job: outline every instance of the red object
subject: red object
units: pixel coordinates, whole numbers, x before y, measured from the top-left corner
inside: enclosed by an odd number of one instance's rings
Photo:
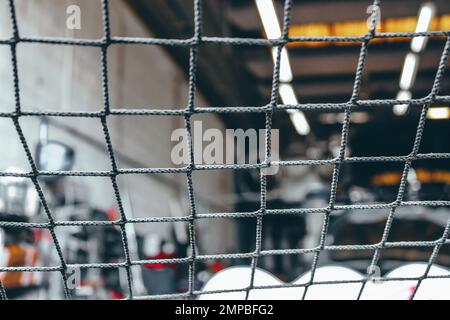
[[[415,285],[411,287],[410,288],[410,295],[408,299],[408,300],[412,300],[414,291],[415,291],[416,287]]]
[[[48,242],[53,240],[50,233],[49,230],[41,229],[33,229],[33,238],[35,242],[46,241]]]
[[[154,264],[146,264],[142,265],[146,268],[151,269],[163,269],[167,267],[170,267],[174,269],[176,268],[176,264],[174,263],[158,263]],[[172,259],[176,257],[175,254],[165,254],[164,252],[160,252],[155,256],[147,258],[147,260],[151,260],[168,259]]]
[[[221,262],[215,261],[214,262],[212,266],[212,270],[216,273],[226,268],[225,267],[225,266],[220,263]]]
[[[43,229],[33,229],[33,233],[35,241],[38,242],[42,240],[43,236]]]
[[[107,217],[109,221],[114,221],[119,220],[119,215],[116,208],[112,207],[108,209],[106,213],[107,213]]]
[[[111,293],[111,298],[115,300],[120,300],[125,298],[125,295],[123,293],[116,290],[112,290]]]

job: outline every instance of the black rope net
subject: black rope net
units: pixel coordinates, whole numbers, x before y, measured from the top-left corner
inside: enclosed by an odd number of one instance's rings
[[[406,206],[450,207],[450,201],[404,201],[408,174],[414,161],[426,159],[450,159],[450,153],[419,153],[427,112],[430,106],[436,103],[450,103],[450,96],[440,95],[440,89],[450,51],[450,31],[435,31],[415,33],[376,33],[377,18],[376,9],[380,4],[380,0],[374,0],[370,27],[365,35],[356,37],[325,36],[317,37],[289,37],[293,0],[285,0],[282,36],[278,39],[262,39],[219,37],[207,37],[202,35],[202,21],[201,0],[193,0],[194,10],[194,35],[188,39],[139,38],[111,36],[108,0],[102,0],[103,34],[102,39],[72,39],[49,37],[21,37],[18,26],[14,0],[9,0],[10,16],[13,33],[10,39],[0,39],[0,45],[10,46],[14,88],[15,108],[14,112],[1,112],[0,117],[11,119],[31,168],[30,173],[0,172],[0,177],[22,177],[31,179],[49,222],[44,223],[14,222],[0,221],[0,227],[47,229],[50,233],[59,258],[59,265],[40,267],[1,267],[0,272],[59,272],[63,281],[65,298],[70,299],[72,294],[67,284],[67,269],[72,268],[123,268],[126,272],[128,292],[127,299],[149,299],[194,298],[207,292],[194,289],[196,262],[216,259],[251,258],[251,275],[249,284],[245,289],[217,290],[209,293],[244,291],[247,299],[251,290],[282,287],[304,287],[303,299],[311,286],[319,284],[360,283],[359,299],[371,276],[370,271],[360,280],[315,281],[315,273],[320,255],[325,251],[348,250],[374,250],[369,270],[373,270],[385,248],[424,247],[432,249],[425,272],[420,277],[412,278],[418,282],[412,295],[412,299],[424,279],[450,277],[429,275],[429,271],[443,245],[449,244],[450,219],[447,224],[441,237],[433,241],[411,241],[389,242],[388,238],[398,207]],[[101,56],[103,107],[101,111],[91,112],[23,111],[21,105],[16,47],[21,43],[35,43],[74,46],[86,46],[98,48]],[[108,48],[114,44],[135,44],[165,46],[177,46],[190,48],[188,104],[185,109],[177,110],[151,109],[115,109],[110,106],[108,87]],[[260,106],[196,107],[195,103],[198,48],[204,44],[227,44],[237,46],[271,46],[277,49],[273,72],[270,100],[267,105]],[[352,42],[361,45],[351,98],[347,103],[340,103],[284,105],[278,102],[281,50],[291,42]],[[445,37],[446,41],[432,87],[428,95],[420,99],[398,100],[394,99],[376,100],[365,100],[360,98],[361,85],[369,44],[372,40],[405,37]],[[20,117],[81,117],[98,119],[101,123],[109,157],[111,169],[107,171],[39,171],[19,121]],[[111,140],[106,118],[113,115],[146,116],[183,116],[188,139],[189,164],[180,168],[138,168],[122,169],[118,167]],[[265,113],[265,140],[264,159],[259,164],[219,165],[194,164],[191,119],[197,113]],[[271,161],[271,134],[273,113],[277,111],[296,110],[318,110],[329,109],[345,113],[338,156],[332,159],[321,160]],[[348,141],[350,118],[353,111],[363,107],[392,107],[398,104],[407,104],[421,109],[412,151],[406,156],[346,157],[345,152]],[[86,176],[109,177],[114,191],[121,218],[116,221],[56,221],[48,204],[38,178],[43,176]],[[190,214],[186,217],[161,217],[127,218],[117,180],[118,175],[156,173],[186,173]],[[260,169],[260,209],[254,212],[207,213],[197,214],[192,175],[195,170],[220,170]],[[267,177],[262,169],[275,165],[282,166],[306,166],[323,164],[334,165],[331,182],[331,193],[327,207],[320,208],[267,209]],[[395,201],[388,203],[336,205],[336,194],[341,167],[344,163],[389,162],[405,163]],[[65,226],[86,226],[90,225],[114,225],[120,228],[125,260],[117,263],[67,264],[54,229]],[[150,222],[172,222],[187,221],[189,233],[190,256],[185,258],[159,259],[133,261],[130,257],[126,228],[127,224]],[[227,254],[199,255],[196,250],[195,222],[199,219],[256,217],[256,248],[253,252]],[[324,214],[319,243],[315,248],[299,249],[262,250],[263,230],[264,215],[280,215],[286,213],[300,215],[319,213]],[[355,209],[363,210],[378,209],[388,209],[389,213],[381,240],[377,244],[339,245],[326,245],[326,239],[331,213],[338,210],[350,210]],[[183,293],[162,295],[137,296],[133,291],[132,267],[147,264],[189,264],[188,290]],[[303,284],[272,286],[255,286],[255,270],[261,257],[275,255],[298,255],[308,253],[314,255],[310,280]],[[0,281],[0,299],[8,299],[5,289]],[[402,280],[385,278],[380,281]]]

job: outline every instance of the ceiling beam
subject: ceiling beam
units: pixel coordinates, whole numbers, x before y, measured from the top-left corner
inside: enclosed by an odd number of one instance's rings
[[[358,45],[352,48],[340,47],[329,47],[311,50],[298,50],[294,49],[290,50],[290,60],[294,76],[294,78],[303,78],[327,76],[329,77],[344,76],[350,76],[355,74],[360,49]],[[405,56],[409,50],[408,46],[399,47],[397,44],[384,44],[371,46],[368,52],[365,68],[365,73],[401,72]],[[272,77],[273,67],[273,63],[266,48],[266,52],[256,51],[253,53],[244,53],[247,57],[247,67],[256,78],[264,81]],[[439,43],[428,48],[420,55],[420,71],[432,70],[436,70],[442,53],[443,45]],[[450,67],[450,60],[448,64]]]
[[[337,103],[349,101],[352,91],[354,83],[354,77],[338,80],[331,78],[305,81],[294,83],[294,89],[301,103],[313,103],[322,101],[324,102]],[[372,98],[370,99],[395,98],[399,89],[398,84],[400,75],[399,73],[390,73],[383,76],[371,77],[363,79],[361,97],[364,99]],[[432,84],[434,79],[434,74],[430,72],[426,74],[419,74],[413,88],[413,92],[416,97],[423,97],[430,93]],[[269,97],[271,88],[270,84],[260,84],[259,88],[261,95]],[[449,92],[450,86],[450,79],[444,78],[441,86]]]

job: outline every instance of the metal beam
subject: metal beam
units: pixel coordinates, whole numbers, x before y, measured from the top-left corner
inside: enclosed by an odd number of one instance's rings
[[[294,89],[301,103],[308,103],[325,102],[336,103],[345,102],[350,99],[354,81],[352,77],[337,79],[329,77],[313,80],[303,81],[294,83]],[[380,98],[395,98],[399,89],[398,84],[400,73],[386,73],[370,77],[363,80],[363,89],[361,93],[363,97],[375,99]],[[435,74],[431,72],[419,74],[413,89],[413,93],[418,97],[426,96],[430,92]],[[263,96],[269,97],[270,93],[270,84],[259,84],[259,90]],[[450,89],[450,79],[443,78],[442,88]]]
[[[358,59],[359,51],[359,46],[355,46],[351,48],[345,47],[329,47],[317,49],[305,50],[307,49],[300,50],[294,49],[290,50],[290,58],[293,71],[294,77],[303,78],[325,76],[347,76],[354,75]],[[404,61],[404,58],[409,49],[408,45],[389,44],[385,44],[375,45],[370,47],[365,68],[366,73],[400,72]],[[257,51],[244,53],[248,58],[247,66],[254,76],[262,80],[271,78],[273,65],[267,49],[266,52]],[[442,42],[430,46],[421,56],[420,70],[436,70],[443,49]]]

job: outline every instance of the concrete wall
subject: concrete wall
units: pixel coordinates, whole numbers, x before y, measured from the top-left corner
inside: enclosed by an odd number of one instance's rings
[[[99,111],[103,105],[101,86],[100,48],[28,44],[21,43],[18,47],[18,58],[22,110]],[[161,47],[136,45],[117,45],[110,48],[108,59],[110,103],[112,108],[184,108],[187,103],[187,77]],[[100,0],[16,0],[20,36],[41,36],[87,38],[101,38],[102,26]],[[182,118],[172,117],[116,117],[109,117],[108,123],[113,143],[121,167],[134,167],[135,162],[148,167],[171,167],[170,154],[173,143],[169,140],[172,130],[183,126]],[[186,178],[184,174],[166,176],[135,175],[118,177],[121,191],[130,195],[134,217],[169,216],[174,213],[170,210],[170,203],[180,203],[182,209],[177,214],[189,214],[185,204]],[[58,139],[76,148],[75,170],[109,170],[110,166],[99,119],[73,118],[51,118],[55,123],[50,126],[49,139]],[[220,204],[220,195],[230,193],[232,185],[230,172],[195,172],[194,181],[200,211],[220,211],[231,210],[230,205]],[[1,169],[11,166],[30,170],[10,119],[0,117]],[[151,36],[123,0],[110,0],[112,34],[116,36]],[[82,178],[67,178],[67,182],[85,195],[93,206],[107,208],[115,204],[109,178]],[[0,46],[0,112],[13,110],[14,104],[9,46]],[[207,246],[207,251],[222,251],[231,244],[230,229],[223,227],[231,222],[210,222],[201,225],[214,234],[216,239]],[[27,139],[33,151],[37,142],[39,129],[39,119],[34,117],[23,117],[21,123]],[[81,30],[67,30],[66,25],[66,7],[72,3],[81,7]],[[10,38],[11,32],[7,0],[0,0],[0,38]],[[137,225],[138,232],[143,233],[153,232],[166,233],[168,225]],[[203,115],[204,127],[224,128],[221,120],[213,115]],[[199,92],[197,103],[207,105]]]

